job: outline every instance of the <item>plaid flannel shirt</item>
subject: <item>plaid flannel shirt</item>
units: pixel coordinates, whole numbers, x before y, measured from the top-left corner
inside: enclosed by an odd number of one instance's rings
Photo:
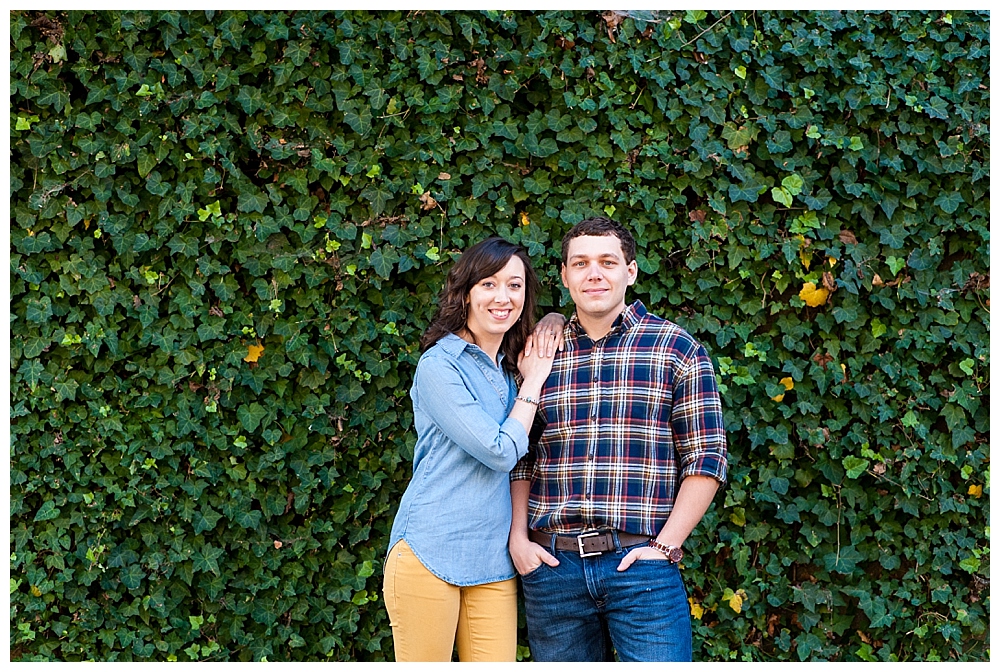
[[[558,355],[543,389],[531,448],[511,473],[511,480],[531,480],[528,528],[553,533],[573,533],[604,528],[651,536],[658,534],[671,511],[682,478],[698,474],[725,482],[727,463],[723,416],[712,363],[704,347],[676,324],[648,313],[638,300],[623,311],[608,335],[595,342],[586,335],[575,314],[565,327],[563,352]]]

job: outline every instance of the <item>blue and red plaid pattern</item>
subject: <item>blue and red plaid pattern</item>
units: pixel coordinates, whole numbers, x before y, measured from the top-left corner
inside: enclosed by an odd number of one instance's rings
[[[594,343],[574,317],[566,324],[564,352],[558,354],[540,397],[538,424],[543,426],[540,437],[511,473],[511,480],[533,480],[529,500],[529,528],[554,533],[571,533],[606,528],[655,537],[669,516],[682,478],[699,474],[725,482],[727,463],[723,416],[712,363],[704,347],[676,324],[648,313],[638,300],[625,309],[608,335]]]

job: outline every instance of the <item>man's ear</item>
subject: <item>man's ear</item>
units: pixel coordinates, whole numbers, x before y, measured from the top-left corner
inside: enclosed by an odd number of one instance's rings
[[[628,269],[629,277],[628,286],[632,285],[636,282],[637,278],[638,271],[637,266],[637,262],[638,261],[634,260],[628,264]]]
[[[565,264],[561,264],[561,269],[560,274],[563,286],[568,289],[568,284],[566,280],[566,268]]]

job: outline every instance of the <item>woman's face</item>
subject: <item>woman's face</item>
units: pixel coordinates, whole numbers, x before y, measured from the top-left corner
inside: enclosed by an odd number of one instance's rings
[[[466,327],[479,340],[485,340],[492,336],[501,336],[513,326],[520,316],[523,308],[525,296],[525,266],[519,257],[513,255],[504,267],[494,275],[479,280],[472,288],[467,296],[468,312]]]

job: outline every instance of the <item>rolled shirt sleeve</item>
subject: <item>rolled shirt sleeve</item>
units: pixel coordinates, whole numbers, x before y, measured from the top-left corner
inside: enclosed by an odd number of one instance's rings
[[[675,446],[680,459],[680,478],[693,475],[709,476],[722,483],[726,481],[727,453],[723,414],[714,371],[711,360],[703,346],[699,344],[687,365],[682,369],[674,382],[673,406],[670,420]]]

